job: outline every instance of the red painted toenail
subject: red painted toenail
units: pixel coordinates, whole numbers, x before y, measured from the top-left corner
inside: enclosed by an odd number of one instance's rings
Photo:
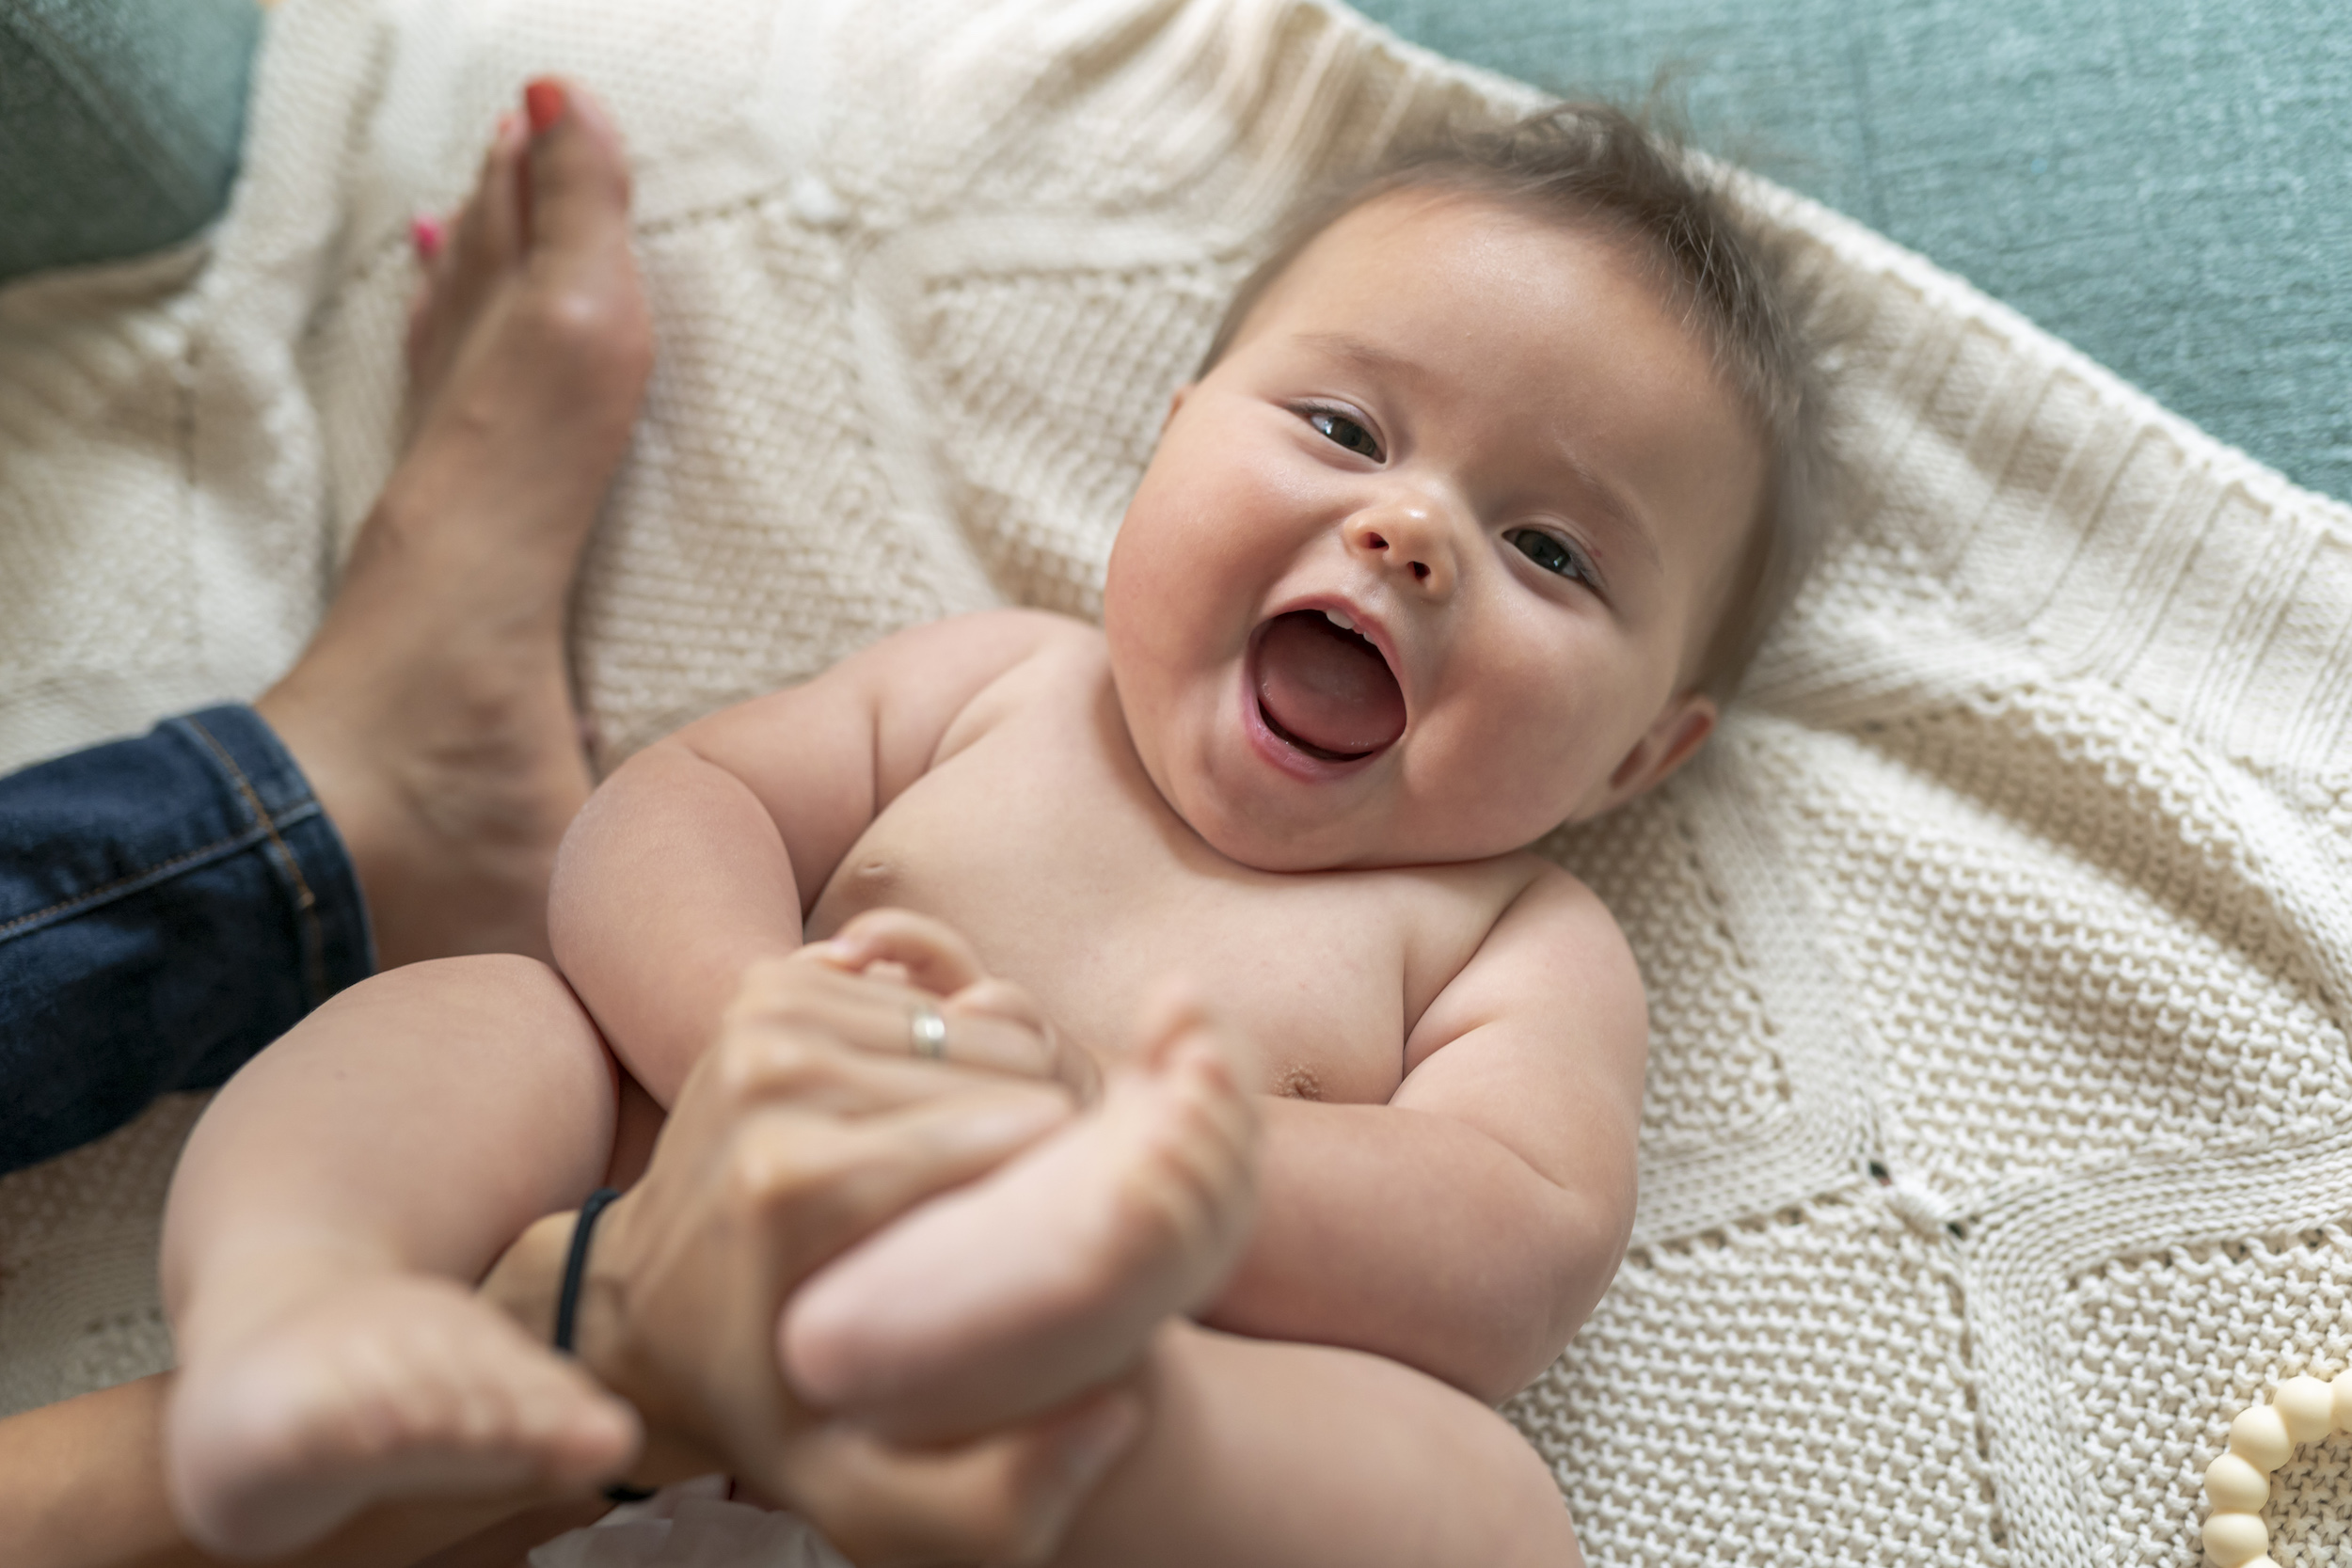
[[[565,105],[565,95],[561,85],[551,80],[540,79],[528,84],[523,94],[533,135],[543,133],[563,115]]]
[[[429,262],[436,258],[445,240],[445,230],[440,221],[430,216],[419,215],[411,219],[410,235],[415,251],[421,260]]]

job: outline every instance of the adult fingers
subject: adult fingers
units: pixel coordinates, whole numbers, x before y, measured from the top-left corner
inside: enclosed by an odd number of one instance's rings
[[[765,1023],[801,1026],[822,1032],[865,1050],[899,1053],[912,1049],[914,1021],[922,1009],[937,1010],[935,996],[902,981],[844,968],[823,956],[825,944],[812,944],[785,958],[761,960],[747,968],[741,987],[727,1012],[727,1023]]]
[[[953,1012],[988,1016],[1025,1025],[1041,1032],[1048,1026],[1041,1008],[1027,989],[1012,981],[994,976],[984,976],[947,995],[941,1006]]]
[[[944,1061],[916,1061],[906,1044],[870,1050],[820,1022],[734,1022],[697,1066],[695,1075],[709,1082],[701,1096],[734,1110],[757,1104],[787,1103],[811,1114],[859,1117],[926,1101],[1017,1086],[1056,1101],[1067,1101],[1063,1089],[1044,1082],[1016,1086],[1008,1078],[1036,1078],[1043,1046],[1015,1025],[993,1025],[1006,1038],[991,1038],[988,1026],[942,1017]]]
[[[974,1063],[1006,1070],[1024,1070],[1059,1082],[1084,1103],[1090,1103],[1101,1092],[1101,1071],[1091,1053],[1073,1043],[1052,1025],[1025,987],[991,975],[962,989],[947,999],[942,1008],[950,1020],[963,1016],[999,1020],[1028,1031],[1033,1046],[1026,1040],[1009,1054],[1016,1059],[1004,1066],[993,1061]],[[1034,1051],[1036,1065],[1025,1065],[1017,1058]],[[948,1051],[950,1060],[964,1060]]]
[[[1059,1078],[1058,1046],[1048,1034],[1018,1016],[1025,1008],[1013,1002],[1001,981],[990,994],[1006,1003],[1005,1010],[966,1008],[921,985],[874,977],[883,960],[861,974],[844,971],[830,960],[795,957],[753,965],[728,1015],[729,1032],[767,1025],[819,1032],[864,1051],[899,1056],[915,1056],[996,1072],[1041,1078]],[[933,976],[950,972],[954,966],[930,966]]]
[[[615,1203],[595,1233],[578,1332],[580,1354],[599,1378],[644,1414],[652,1448],[723,1456],[726,1466],[755,1477],[791,1471],[790,1446],[810,1419],[784,1381],[776,1349],[777,1312],[799,1281],[868,1232],[916,1203],[980,1175],[1051,1131],[1069,1114],[1067,1096],[1041,1086],[994,1078],[970,1093],[930,1100],[858,1120],[808,1113],[789,1103],[726,1106],[706,1080],[691,1078],[643,1179]]]
[[[895,964],[903,972],[909,983],[936,996],[946,997],[988,976],[976,951],[962,934],[944,922],[902,909],[887,908],[868,911],[851,919],[823,947],[829,961],[850,971],[861,971],[878,963]]]
[[[1140,1400],[1123,1390],[1104,1390],[1019,1429],[952,1449],[914,1450],[889,1448],[867,1431],[835,1425],[824,1429],[800,1452],[791,1500],[859,1568],[921,1568],[925,1565],[981,1561],[1013,1568],[1046,1561],[1104,1475],[1132,1446],[1144,1425]]]
[[[946,1005],[932,1005],[916,993],[909,1004],[909,1019],[902,1037],[880,1048],[964,1069],[1033,1079],[1062,1080],[1061,1046],[1052,1030],[993,1014],[972,1012]]]

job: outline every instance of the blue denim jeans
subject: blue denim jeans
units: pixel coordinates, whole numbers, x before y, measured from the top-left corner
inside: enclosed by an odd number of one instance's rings
[[[373,972],[373,949],[358,881],[342,841],[289,752],[250,707],[224,706],[167,721],[144,736],[95,747],[0,778],[0,1172],[63,1153],[125,1123],[161,1093],[215,1085],[327,996]]]

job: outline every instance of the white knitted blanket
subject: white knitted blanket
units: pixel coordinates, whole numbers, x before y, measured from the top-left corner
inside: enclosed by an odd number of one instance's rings
[[[1655,1023],[1636,1243],[1597,1317],[1510,1413],[1554,1465],[1594,1563],[2194,1564],[2200,1478],[2233,1414],[2290,1374],[2352,1367],[2352,515],[2221,447],[1969,288],[1820,207],[1756,184],[1759,213],[1801,238],[1824,308],[1851,328],[1838,378],[1860,484],[1824,565],[1704,761],[1659,794],[1556,845],[1617,911],[1645,966]],[[203,699],[251,694],[292,657],[391,453],[409,214],[456,199],[494,113],[531,70],[576,72],[612,103],[638,161],[638,232],[661,353],[643,426],[594,545],[577,606],[581,684],[614,752],[928,616],[1012,601],[1090,613],[1109,541],[1171,388],[1294,191],[1442,118],[1518,112],[1530,91],[1410,48],[1323,0],[294,0],[273,19],[235,203],[204,253],[0,292],[0,766],[70,747]],[[163,1352],[143,1251],[183,1104],[113,1141],[0,1185],[0,1394],[14,1405],[153,1364]],[[2288,1462],[2267,1510],[2282,1567],[2352,1560],[2352,1439],[2336,1435]]]

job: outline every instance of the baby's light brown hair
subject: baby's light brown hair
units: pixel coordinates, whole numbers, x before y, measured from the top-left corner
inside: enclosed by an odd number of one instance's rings
[[[1566,103],[1498,131],[1448,135],[1301,208],[1270,255],[1238,286],[1200,368],[1203,375],[1222,358],[1259,300],[1311,241],[1345,214],[1393,192],[1424,191],[1481,198],[1569,228],[1627,243],[1644,261],[1651,279],[1710,349],[1720,374],[1746,410],[1766,449],[1769,478],[1716,626],[1702,653],[1692,686],[1723,701],[1732,696],[1766,633],[1795,594],[1817,551],[1828,467],[1818,351],[1799,325],[1788,258],[1740,216],[1723,181],[1676,142],[1617,107]]]

